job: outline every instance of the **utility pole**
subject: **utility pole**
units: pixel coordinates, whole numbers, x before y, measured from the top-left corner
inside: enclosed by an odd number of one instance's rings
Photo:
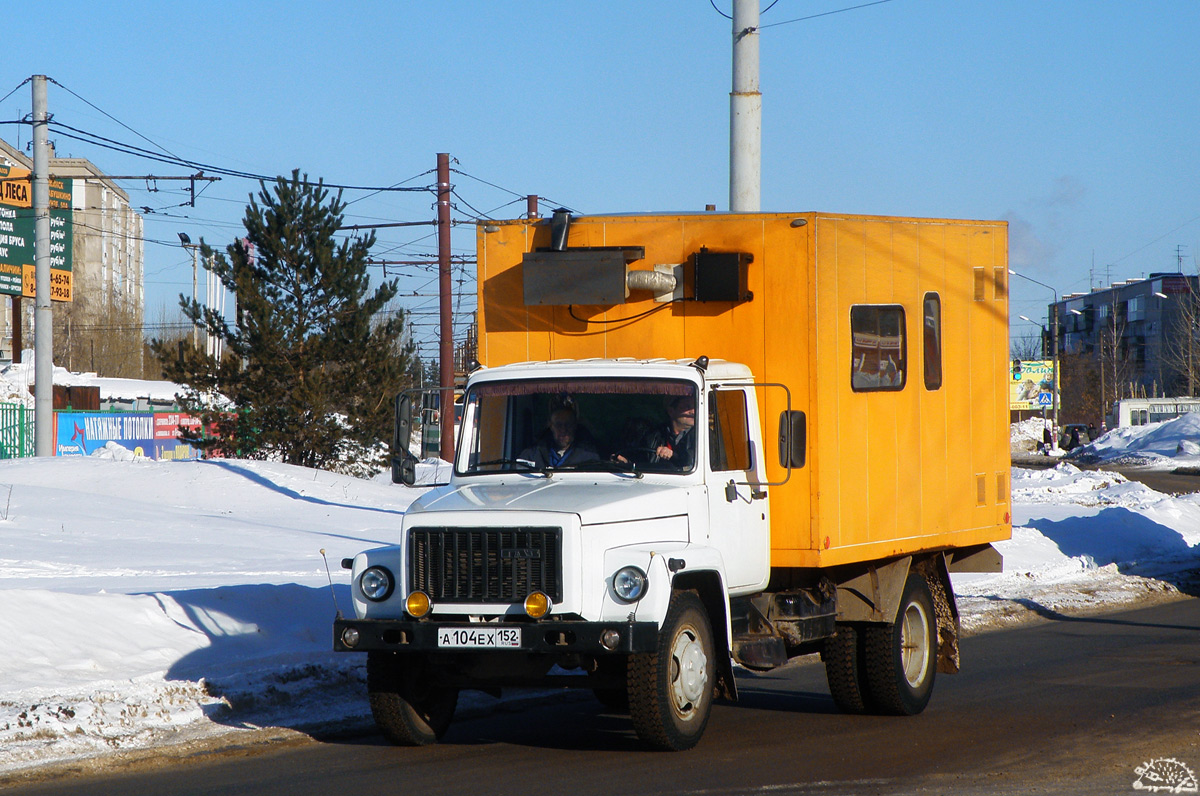
[[[730,97],[730,210],[734,212],[756,212],[760,210],[761,196],[761,124],[762,102],[759,86],[759,0],[734,0],[732,18],[733,49],[732,54],[732,89]]]
[[[454,353],[452,299],[451,250],[451,235],[449,157],[448,153],[438,153],[437,158],[437,211],[440,311],[440,344],[439,348],[440,410],[439,458],[452,462],[454,458]]]
[[[527,195],[527,218],[531,219],[535,219],[539,218],[539,197],[536,195]]]
[[[48,121],[46,75],[34,75],[32,79],[33,121],[33,167],[32,196],[35,224],[35,456],[48,457],[54,455],[53,423],[53,350],[50,272],[49,168]]]

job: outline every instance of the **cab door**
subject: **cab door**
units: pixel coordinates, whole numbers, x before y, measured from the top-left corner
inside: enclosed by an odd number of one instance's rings
[[[727,588],[744,591],[759,590],[765,587],[769,576],[769,515],[762,445],[757,432],[760,427],[753,386],[719,386],[710,390],[707,397],[708,423],[707,457],[703,464],[706,478],[710,544],[720,550],[726,566]]]

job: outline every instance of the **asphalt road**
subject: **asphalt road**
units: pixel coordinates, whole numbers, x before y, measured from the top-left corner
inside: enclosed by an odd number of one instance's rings
[[[767,675],[740,677],[741,703],[717,705],[705,737],[694,751],[674,754],[642,751],[624,716],[609,713],[582,691],[454,724],[442,745],[420,749],[394,748],[376,735],[245,749],[177,761],[158,769],[14,788],[19,794],[322,794],[666,794],[722,796],[737,794],[1131,794],[1138,768],[1158,758],[1173,758],[1200,773],[1200,600],[1190,598],[1130,612],[1070,618],[1043,611],[1045,622],[963,639],[963,673],[938,678],[931,704],[923,715],[908,718],[843,716],[835,711],[820,665],[793,665]]]

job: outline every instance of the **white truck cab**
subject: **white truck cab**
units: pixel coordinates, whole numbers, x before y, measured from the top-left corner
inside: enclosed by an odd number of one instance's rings
[[[752,374],[744,365],[722,362],[590,360],[519,364],[477,371],[465,391],[462,429],[451,481],[414,501],[405,518],[399,545],[359,553],[351,565],[355,619],[339,620],[335,641],[339,649],[368,651],[371,683],[388,682],[388,689],[370,688],[373,707],[385,732],[404,743],[430,741],[446,730],[458,688],[547,683],[587,684],[612,701],[622,702],[636,685],[649,704],[629,703],[639,733],[652,744],[680,749],[695,744],[704,728],[715,684],[734,694],[729,654],[733,642],[728,599],[762,592],[770,577],[768,495]],[[552,440],[549,424],[566,407],[575,418],[575,463],[544,464],[535,452],[540,440]],[[668,459],[655,446],[670,434],[671,404],[694,407],[691,430],[682,433]],[[425,701],[391,691],[392,677],[415,678]],[[630,683],[630,658],[646,658],[639,672],[645,683]],[[585,672],[588,678],[554,675],[563,671]]]

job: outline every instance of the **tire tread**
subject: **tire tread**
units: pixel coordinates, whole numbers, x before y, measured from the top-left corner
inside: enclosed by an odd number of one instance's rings
[[[844,713],[855,715],[867,714],[871,709],[867,689],[863,662],[861,638],[859,629],[848,623],[838,623],[835,636],[826,639],[822,657],[824,661],[829,689],[836,705]]]

